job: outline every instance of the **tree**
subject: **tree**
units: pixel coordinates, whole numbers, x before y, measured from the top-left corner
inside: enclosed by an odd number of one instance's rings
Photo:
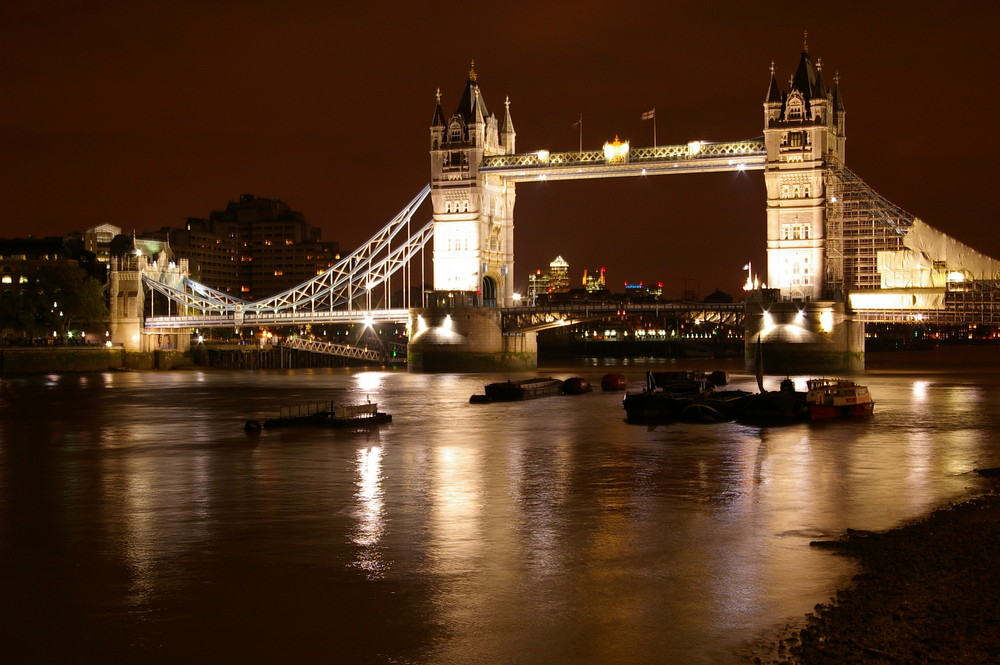
[[[48,336],[53,332],[64,339],[69,330],[81,327],[84,323],[106,320],[108,315],[101,284],[89,276],[80,266],[64,263],[53,263],[38,267],[33,279],[15,289],[0,292],[0,329],[8,329],[28,337]]]

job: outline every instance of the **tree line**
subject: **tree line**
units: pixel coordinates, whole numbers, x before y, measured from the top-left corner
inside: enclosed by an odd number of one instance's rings
[[[60,263],[38,266],[33,274],[15,284],[4,285],[0,292],[0,332],[6,338],[57,338],[63,340],[69,339],[72,331],[81,330],[85,324],[108,321],[108,310],[102,285],[81,267]]]

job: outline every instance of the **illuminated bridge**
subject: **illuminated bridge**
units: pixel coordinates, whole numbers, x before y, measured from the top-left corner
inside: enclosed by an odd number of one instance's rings
[[[409,331],[410,351],[428,356],[447,347],[464,356],[531,356],[534,332],[614,315],[618,306],[562,304],[546,309],[515,306],[514,211],[516,185],[537,181],[762,170],[766,189],[766,275],[747,283],[757,294],[751,305],[705,306],[698,313],[685,304],[652,306],[655,310],[686,309],[693,320],[746,323],[747,337],[777,344],[807,340],[817,348],[840,344],[838,353],[858,355],[856,330],[867,322],[937,324],[1000,324],[1000,263],[955,240],[884,198],[845,166],[845,115],[838,80],[829,88],[805,47],[787,89],[779,87],[773,65],[765,99],[762,137],[730,142],[694,141],[679,145],[636,147],[616,138],[595,151],[517,153],[509,99],[499,117],[489,111],[473,69],[454,114],[443,113],[439,91],[430,129],[431,181],[381,230],[330,269],[293,289],[259,301],[245,301],[190,280],[185,263],[162,265],[146,256],[122,257],[112,265],[112,338],[128,347],[156,347],[155,339],[195,328],[390,322],[422,325]],[[467,309],[460,331],[436,294],[459,294],[483,312],[474,319]],[[431,220],[413,223],[419,208],[429,199]],[[788,323],[767,324],[783,311],[788,313]],[[795,324],[808,309],[807,324]]]

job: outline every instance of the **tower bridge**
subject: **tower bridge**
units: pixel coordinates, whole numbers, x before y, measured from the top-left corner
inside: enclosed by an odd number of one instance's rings
[[[596,306],[581,310],[569,304],[549,310],[514,305],[514,210],[517,184],[537,181],[761,170],[765,181],[766,290],[756,291],[747,303],[703,312],[704,316],[743,317],[748,342],[759,340],[794,361],[821,369],[858,369],[863,361],[864,322],[1000,323],[1000,263],[951,238],[884,198],[845,166],[846,116],[838,78],[830,88],[805,45],[787,88],[779,86],[774,65],[763,103],[763,137],[727,142],[694,141],[679,145],[635,147],[616,138],[595,151],[518,153],[509,99],[505,101],[501,119],[488,110],[473,67],[454,114],[444,114],[439,90],[430,126],[431,181],[396,217],[357,250],[324,273],[291,290],[260,301],[244,301],[191,281],[184,266],[159,266],[143,257],[121,258],[112,271],[112,339],[127,344],[194,327],[385,321],[408,321],[410,365],[426,369],[482,369],[535,365],[537,330],[610,315]],[[391,302],[390,281],[396,278],[405,294],[431,280],[432,289],[421,303]],[[432,219],[413,230],[410,222],[425,199],[431,201]],[[153,300],[167,301],[166,311],[152,312]],[[431,276],[424,275],[426,251],[431,251]]]

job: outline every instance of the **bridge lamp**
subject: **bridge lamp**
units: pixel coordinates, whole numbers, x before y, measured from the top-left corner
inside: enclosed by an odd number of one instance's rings
[[[805,315],[803,310],[798,310],[798,311],[795,317],[795,322],[800,325],[804,322],[805,318]]]
[[[821,331],[827,333],[831,332],[833,329],[833,311],[826,309],[820,313],[819,322]]]
[[[959,283],[965,281],[965,277],[963,273],[957,271],[953,271],[948,274],[947,279],[948,282],[952,282]]]
[[[371,315],[365,315],[364,319],[363,320],[364,325],[368,327],[372,327],[375,321],[374,317]]]
[[[746,165],[743,163],[741,163],[737,165],[737,171],[742,172],[746,170]]]
[[[689,156],[695,156],[701,151],[702,143],[701,141],[692,141],[687,144]]]
[[[521,299],[522,297],[520,293],[516,292],[512,294],[512,301],[514,302],[515,306],[520,304]]]
[[[540,150],[536,153],[539,160],[544,163],[549,161],[550,151],[546,150]]]

